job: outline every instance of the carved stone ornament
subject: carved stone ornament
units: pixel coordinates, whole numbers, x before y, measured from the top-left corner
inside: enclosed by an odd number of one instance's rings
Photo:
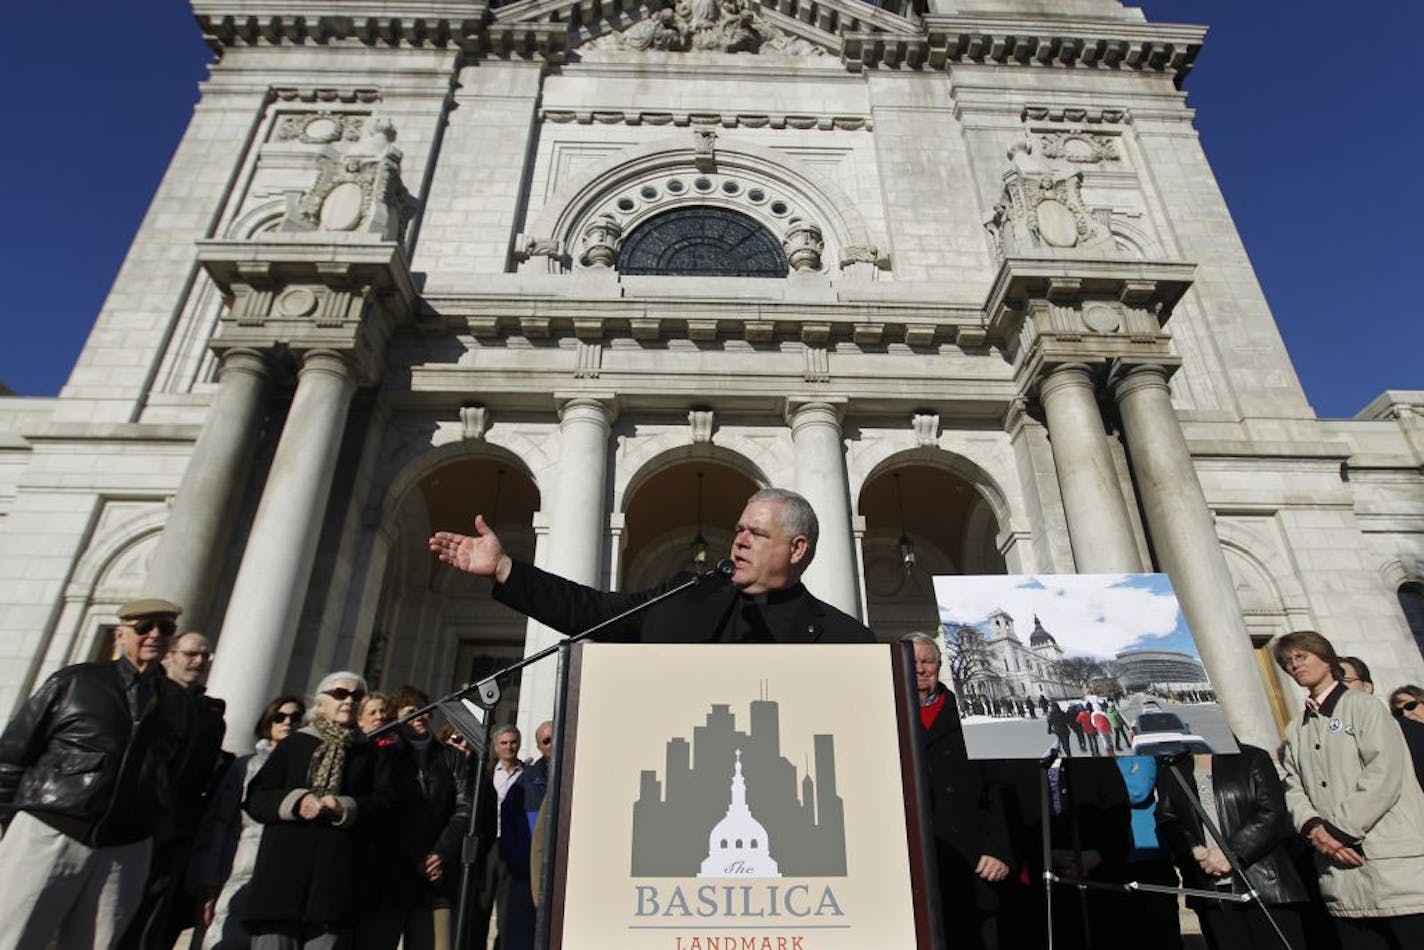
[[[783,245],[786,252],[788,264],[793,272],[814,272],[820,270],[825,246],[820,228],[803,220],[797,219],[790,222]]]
[[[602,214],[585,226],[582,237],[584,251],[583,256],[584,263],[591,267],[611,268],[616,261],[622,236],[622,228],[611,214]]]
[[[761,17],[753,0],[666,0],[667,4],[626,29],[609,32],[580,45],[579,52],[583,58],[596,60],[599,53],[629,50],[671,52],[704,51],[735,53],[775,53],[794,56],[818,56],[826,54],[823,48],[771,25]]]
[[[695,410],[689,410],[688,417],[690,438],[693,444],[711,444],[715,426],[715,412],[711,410]]]
[[[358,142],[361,138],[366,119],[364,115],[345,113],[316,112],[312,113],[285,114],[278,118],[272,135],[273,141],[298,142],[305,144],[329,144],[337,142]]]
[[[869,264],[879,267],[884,267],[888,263],[886,255],[875,245],[847,245],[842,248],[840,254],[840,265],[843,269],[858,264]]]
[[[522,262],[537,257],[546,257],[558,260],[563,256],[562,242],[553,238],[538,238],[522,233],[516,236],[514,252],[515,259]]]
[[[360,231],[379,235],[381,240],[399,240],[417,207],[417,203],[404,186],[401,176],[402,151],[393,144],[397,134],[391,121],[381,120],[372,124],[366,138],[343,154],[327,147],[316,157],[317,177],[313,186],[305,193],[290,193],[281,231]]]
[[[489,412],[486,406],[482,405],[461,406],[460,413],[463,440],[482,441],[488,429],[490,421]]]
[[[1053,250],[1087,250],[1111,253],[1116,250],[1112,235],[1104,221],[1083,203],[1081,195],[1082,172],[1057,172],[1034,154],[1032,140],[1026,137],[1012,144],[1007,154],[1013,166],[1003,176],[1004,192],[986,225],[997,257]]]
[[[913,414],[912,421],[912,426],[916,447],[937,447],[940,431],[940,416],[936,413],[922,412]]]
[[[716,170],[716,163],[715,146],[717,134],[714,129],[699,128],[693,130],[694,138],[694,164],[698,171],[705,173],[710,173]]]
[[[1074,163],[1088,164],[1120,160],[1116,137],[1097,133],[1066,131],[1040,134],[1038,140],[1040,154],[1045,158],[1063,160]]]

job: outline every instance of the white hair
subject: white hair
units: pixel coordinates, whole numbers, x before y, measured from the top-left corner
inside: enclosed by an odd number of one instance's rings
[[[308,704],[305,719],[308,723],[315,714],[321,696],[341,681],[355,681],[356,689],[364,693],[367,692],[367,684],[364,678],[360,674],[350,671],[338,671],[327,674],[319,681],[315,688]]]

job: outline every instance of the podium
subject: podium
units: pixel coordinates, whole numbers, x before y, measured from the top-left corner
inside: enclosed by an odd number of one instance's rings
[[[603,644],[584,642],[562,651],[553,776],[547,806],[538,945],[556,950],[599,950],[612,947],[653,950],[902,950],[942,947],[917,732],[917,699],[909,650],[904,644]]]

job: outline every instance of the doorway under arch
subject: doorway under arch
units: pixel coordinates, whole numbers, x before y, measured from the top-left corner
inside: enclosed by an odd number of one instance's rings
[[[633,490],[625,509],[621,589],[637,590],[657,585],[679,571],[694,569],[694,544],[699,536],[705,541],[705,568],[709,568],[731,551],[732,531],[748,497],[759,487],[750,475],[725,462],[704,458],[691,458],[653,472]],[[699,522],[699,483],[702,497]]]
[[[975,485],[957,473],[935,465],[909,460],[887,466],[869,479],[860,492],[858,511],[866,523],[861,543],[868,626],[883,640],[893,640],[912,632],[934,633],[938,626],[938,613],[932,581],[935,575],[1006,573],[1004,558],[995,545],[1000,529],[994,510]]]
[[[394,503],[385,524],[391,547],[383,576],[364,670],[373,688],[390,689],[409,682],[434,695],[478,679],[524,656],[527,618],[493,600],[489,581],[464,574],[438,563],[429,553],[426,540],[436,529],[472,533],[475,516],[481,514],[512,557],[532,563],[535,555],[534,515],[540,509],[540,493],[531,475],[514,456],[488,447],[482,454],[458,456],[421,473]],[[519,682],[508,684],[495,713],[497,722],[513,721],[518,708]]]

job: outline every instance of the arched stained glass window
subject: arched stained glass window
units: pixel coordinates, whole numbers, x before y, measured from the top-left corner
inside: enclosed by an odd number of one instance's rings
[[[695,276],[766,277],[787,277],[788,264],[783,247],[768,230],[749,216],[723,208],[699,206],[672,209],[647,219],[624,238],[615,267],[624,274]]]

